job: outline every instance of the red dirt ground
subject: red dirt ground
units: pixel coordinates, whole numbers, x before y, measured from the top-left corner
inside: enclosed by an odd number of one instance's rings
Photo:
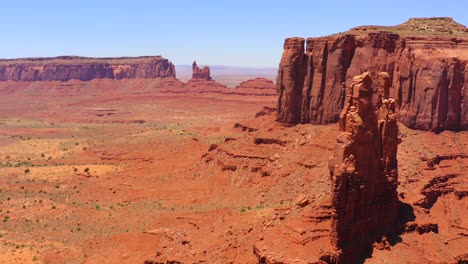
[[[313,225],[323,225],[323,230],[313,230],[303,223],[304,216],[316,215],[327,209],[319,207],[329,196],[330,186],[327,162],[334,146],[338,130],[336,125],[297,125],[290,128],[274,122],[274,113],[253,118],[263,106],[275,107],[274,99],[213,95],[109,94],[96,96],[85,93],[72,96],[41,95],[24,92],[6,94],[4,89],[0,101],[0,219],[0,263],[142,263],[146,260],[192,263],[258,263],[253,247],[285,263],[308,263],[303,257],[312,257],[329,249],[326,219]],[[454,263],[468,253],[468,225],[465,215],[467,211],[467,132],[444,132],[440,134],[410,130],[400,125],[403,142],[399,148],[400,187],[399,191],[402,201],[412,205],[416,231],[408,231],[388,250],[375,249],[368,263]],[[438,232],[427,230],[430,224],[437,224]],[[308,205],[296,205],[306,197]]]

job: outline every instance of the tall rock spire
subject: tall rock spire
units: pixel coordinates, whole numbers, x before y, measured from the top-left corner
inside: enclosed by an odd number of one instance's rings
[[[195,79],[201,79],[210,80],[212,79],[210,75],[210,70],[208,66],[204,66],[201,70],[198,66],[195,60],[192,65],[193,75],[192,73],[192,78]]]
[[[398,130],[395,111],[395,100],[388,97],[388,92],[390,81],[387,73],[379,73],[376,82],[369,72],[353,77],[352,84],[348,87],[344,109],[340,115],[339,126],[342,133],[338,138],[333,157],[330,158],[329,165],[332,183],[332,205],[333,209],[331,234],[332,242],[338,252],[337,263],[355,263],[371,250],[372,243],[395,232],[398,227],[397,222],[400,203],[397,194],[397,183],[398,177],[397,160]]]

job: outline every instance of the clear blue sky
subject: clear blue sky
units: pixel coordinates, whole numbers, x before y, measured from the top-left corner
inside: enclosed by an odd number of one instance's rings
[[[433,0],[419,1],[413,0],[375,1],[359,0],[354,1],[272,0],[267,1],[243,0],[219,0],[215,1],[199,0],[151,0],[144,1],[98,0],[54,1],[50,0],[8,1],[0,2],[1,37],[0,42],[0,58],[76,55],[101,57],[118,56],[162,55],[176,64],[189,64],[196,59],[200,64],[263,67],[277,67],[281,55],[284,38],[294,36],[319,36],[348,30],[349,28],[364,24],[393,25],[401,23],[412,17],[450,16],[464,25],[468,25],[468,0]]]

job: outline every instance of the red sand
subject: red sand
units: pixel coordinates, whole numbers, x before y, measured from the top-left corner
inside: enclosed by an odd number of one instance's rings
[[[321,210],[320,205],[331,193],[327,162],[338,134],[337,125],[297,125],[289,128],[275,123],[275,115],[253,116],[264,106],[274,107],[274,99],[213,95],[112,94],[98,95],[77,92],[72,96],[40,95],[36,92],[5,95],[4,89],[0,101],[0,167],[1,181],[0,263],[142,263],[146,260],[217,263],[258,263],[253,251],[255,246],[282,261],[328,249],[327,234],[305,240],[310,235],[302,217]],[[467,132],[444,132],[440,134],[410,130],[400,125],[403,141],[399,149],[400,185],[398,191],[403,202],[413,204],[416,226],[437,223],[439,232],[407,232],[388,250],[375,249],[368,263],[456,263],[456,258],[467,254],[466,189]],[[428,167],[428,161],[437,156],[454,157]],[[256,138],[278,139],[285,142],[256,144]],[[302,197],[308,197],[310,203],[303,207],[295,204]],[[437,200],[424,203],[424,199],[434,194]],[[307,263],[304,259],[297,258],[297,263]],[[303,238],[301,228],[307,230]]]

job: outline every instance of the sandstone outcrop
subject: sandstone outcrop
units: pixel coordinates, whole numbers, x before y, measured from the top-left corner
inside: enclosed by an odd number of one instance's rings
[[[228,89],[225,85],[220,84],[211,78],[210,74],[210,70],[208,66],[204,66],[201,70],[197,64],[195,60],[192,66],[193,73],[192,78],[185,83],[184,87],[188,93],[227,93]]]
[[[210,75],[210,70],[208,66],[204,66],[203,68],[199,68],[195,60],[192,65],[193,74],[192,75],[192,79],[199,79],[210,80],[212,79]]]
[[[62,56],[63,57],[47,58],[14,59],[0,60],[0,81],[67,81],[73,79],[87,81],[94,79],[101,79],[105,78],[116,79],[141,78],[163,78],[176,76],[175,67],[170,61],[160,56],[134,57],[110,58],[90,58],[84,57]]]
[[[354,28],[347,32],[324,37],[312,38],[289,38],[285,40],[283,53],[278,71],[277,84],[279,94],[278,105],[278,120],[289,124],[306,123],[323,124],[337,122],[341,111],[345,103],[345,87],[351,83],[353,76],[366,71],[377,72],[383,71],[388,72],[391,86],[389,95],[397,100],[397,109],[400,121],[410,128],[435,131],[450,130],[468,130],[468,101],[462,99],[468,97],[468,28],[448,18],[430,18],[428,19],[411,19],[407,22],[394,27],[368,26]]]
[[[344,110],[340,113],[339,126],[342,134],[338,136],[333,157],[329,160],[329,165],[332,182],[332,215],[331,242],[336,248],[337,256],[334,256],[334,263],[356,263],[372,250],[372,243],[398,231],[398,224],[400,203],[397,194],[398,179],[397,146],[399,142],[395,108],[396,101],[389,97],[390,80],[387,73],[378,74],[378,89],[373,89],[375,84],[368,71],[353,78],[346,95]],[[378,96],[373,95],[378,90]]]
[[[332,156],[338,135],[344,133],[337,130],[338,124],[320,126],[305,124],[288,126],[275,122],[276,114],[271,108],[264,108],[255,119],[240,121],[234,128],[215,144],[207,145],[201,167],[197,168],[194,177],[206,183],[208,179],[199,177],[208,173],[217,179],[228,180],[237,193],[252,187],[253,195],[240,197],[240,206],[229,212],[236,217],[233,227],[244,220],[244,229],[238,233],[237,238],[226,243],[226,236],[219,240],[224,246],[234,240],[234,247],[236,260],[252,263],[322,263],[466,263],[466,236],[467,180],[464,173],[468,168],[466,151],[468,144],[465,139],[468,131],[455,132],[445,131],[440,134],[413,130],[401,125],[396,126],[395,113],[395,101],[389,97],[389,74],[373,72],[371,76],[357,78],[351,89],[357,93],[357,98],[352,98],[352,90],[345,101],[346,109],[343,113],[342,128],[352,132],[338,139],[351,138],[351,142],[339,142],[337,153],[331,163],[336,178],[331,178],[327,159]],[[178,242],[172,242],[177,249],[170,252],[184,252],[188,257],[185,262],[194,262],[189,248],[185,249]],[[235,233],[230,227],[220,230],[231,238]],[[372,111],[366,112],[364,106],[372,105]],[[363,86],[370,77],[372,86]],[[205,242],[197,244],[205,250]],[[398,200],[395,190],[398,181]],[[354,163],[349,160],[353,154]],[[257,259],[252,261],[250,254]],[[252,246],[246,250],[245,245]]]
[[[187,93],[227,93],[228,88],[226,86],[216,82],[215,80],[209,79],[211,80],[201,79],[191,79],[185,83],[184,88],[186,89]]]
[[[256,79],[251,79],[243,82],[233,89],[231,91],[232,94],[242,95],[249,96],[251,95],[256,96],[277,96],[276,86],[275,85],[270,79],[264,78],[254,78]]]

